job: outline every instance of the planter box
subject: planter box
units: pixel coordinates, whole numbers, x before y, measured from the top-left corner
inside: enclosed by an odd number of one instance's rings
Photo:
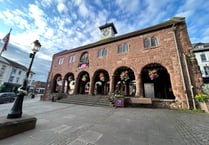
[[[200,105],[201,110],[203,110],[208,113],[209,113],[209,107],[206,102],[199,102],[199,107]]]
[[[125,98],[115,98],[114,103],[116,108],[117,107],[125,107]]]

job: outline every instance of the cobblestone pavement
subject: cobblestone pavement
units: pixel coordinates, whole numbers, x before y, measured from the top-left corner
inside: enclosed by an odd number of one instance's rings
[[[209,145],[209,114],[203,113],[195,113],[176,110],[160,109],[138,108],[121,108],[95,107],[66,104],[39,101],[39,99],[29,99],[24,102],[23,113],[37,117],[38,121],[35,129],[23,133],[1,140],[0,141],[0,145]],[[2,117],[6,116],[13,104],[0,104],[0,116]]]

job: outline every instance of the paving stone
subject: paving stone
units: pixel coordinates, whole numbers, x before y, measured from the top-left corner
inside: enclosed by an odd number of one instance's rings
[[[0,145],[138,145],[136,144],[145,145],[209,145],[209,114],[203,113],[184,112],[176,110],[150,108],[118,108],[98,107],[64,104],[53,102],[43,102],[36,99],[30,100],[24,101],[23,113],[34,116],[38,119],[37,124],[35,129],[23,133],[1,140],[0,141]],[[2,111],[6,112],[10,110],[11,104],[0,104],[0,116],[4,115]]]

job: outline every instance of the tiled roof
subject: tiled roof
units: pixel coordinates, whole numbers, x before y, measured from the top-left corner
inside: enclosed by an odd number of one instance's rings
[[[199,42],[200,43],[196,43],[192,44],[193,48],[193,50],[191,51],[196,52],[200,52],[209,51],[209,43],[205,43]],[[199,47],[197,46],[203,46],[203,48]]]
[[[111,37],[106,39],[100,40],[94,43],[89,44],[75,48],[69,50],[65,50],[55,54],[53,55],[63,55],[69,53],[78,51],[87,49],[98,46],[106,44],[113,42],[114,42],[125,39],[132,37],[133,37],[147,33],[148,33],[159,30],[165,28],[173,26],[180,23],[185,23],[185,18],[183,17],[174,17],[169,20],[159,24],[149,27],[136,31],[132,32],[122,35],[114,37]]]
[[[17,68],[21,69],[25,71],[27,71],[27,68],[26,67],[11,60],[1,56],[1,59],[3,59],[9,63],[9,65],[10,65]]]

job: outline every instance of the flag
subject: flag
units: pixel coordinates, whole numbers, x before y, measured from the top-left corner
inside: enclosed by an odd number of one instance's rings
[[[10,34],[12,30],[11,28],[9,32],[3,39],[4,43],[1,53],[2,55],[2,52],[7,50],[7,47],[9,42],[10,36]]]

